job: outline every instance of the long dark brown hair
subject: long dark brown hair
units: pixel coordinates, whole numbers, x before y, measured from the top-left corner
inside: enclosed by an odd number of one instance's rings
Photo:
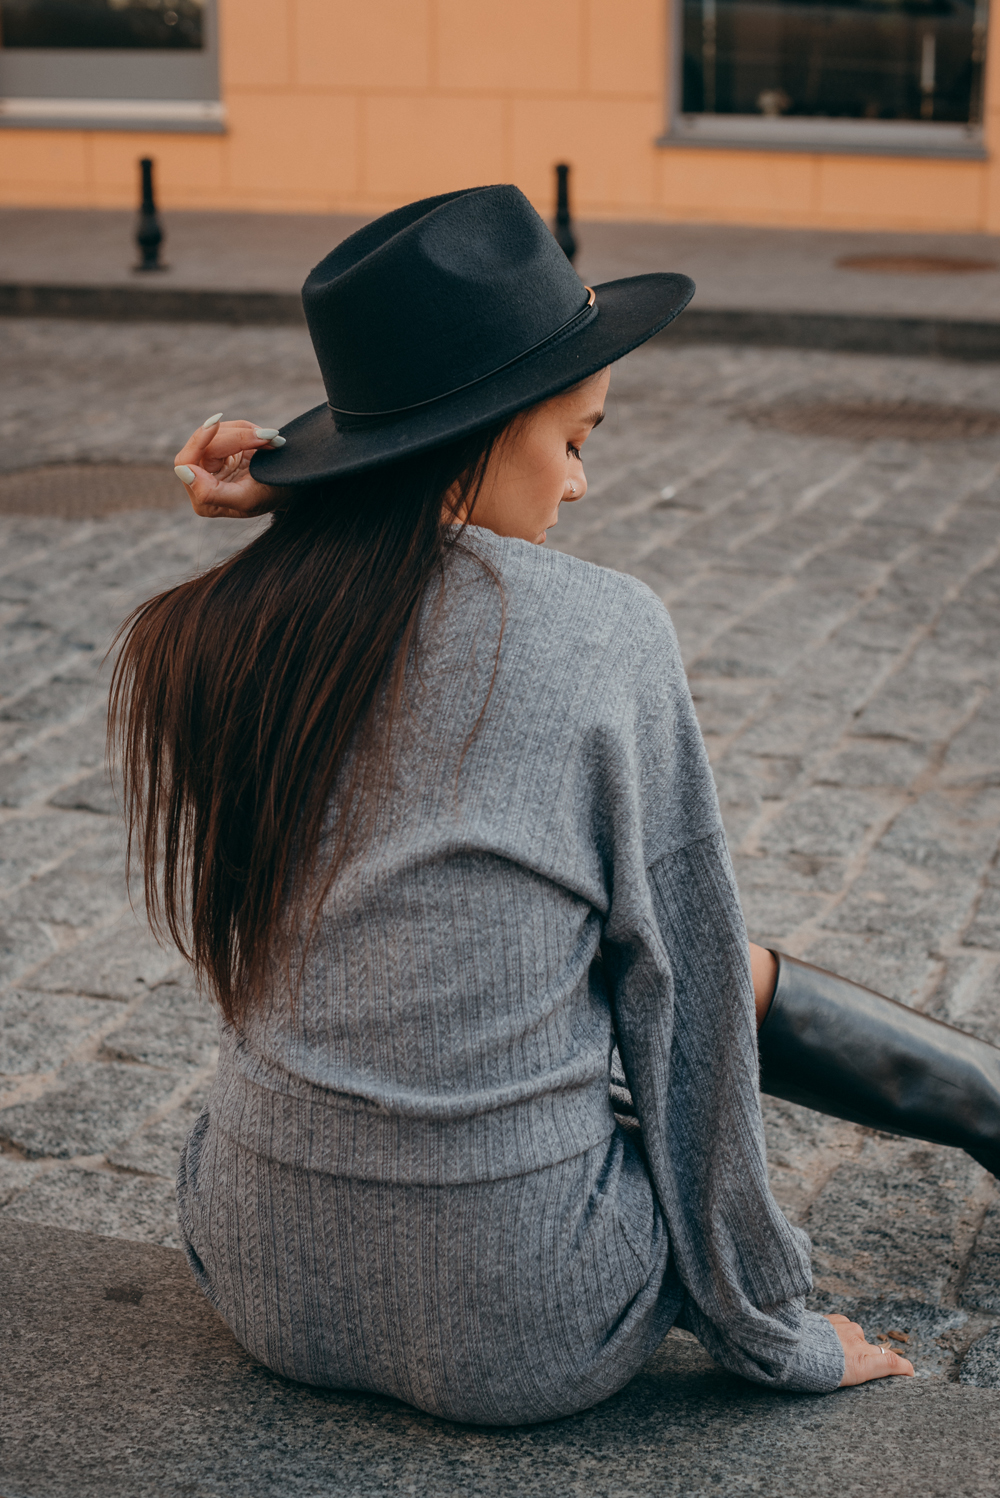
[[[425,454],[300,490],[251,544],[210,570],[156,596],[136,609],[119,630],[109,709],[109,750],[121,776],[130,860],[143,870],[147,913],[154,930],[188,955],[229,1021],[238,1024],[263,991],[277,954],[303,946],[355,833],[379,795],[392,725],[415,652],[421,600],[462,537],[442,509],[450,495],[468,519],[506,422]],[[329,823],[331,795],[350,748],[349,786],[339,788],[332,836]],[[371,726],[378,705],[378,743]]]

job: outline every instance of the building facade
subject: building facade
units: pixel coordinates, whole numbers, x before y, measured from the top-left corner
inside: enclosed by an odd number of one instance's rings
[[[704,221],[896,230],[1000,232],[1000,39],[991,36],[986,0],[503,0],[171,0],[0,0],[0,202],[11,205],[133,206],[138,156],[154,156],[164,207],[295,212],[379,212],[408,199],[476,183],[514,180],[545,212],[551,209],[553,163],[566,160],[573,168],[574,213],[583,218]]]

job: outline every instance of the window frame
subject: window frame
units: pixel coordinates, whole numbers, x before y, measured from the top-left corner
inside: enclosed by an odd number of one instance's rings
[[[967,124],[948,122],[812,118],[799,116],[771,118],[760,115],[686,113],[680,108],[683,98],[683,0],[667,0],[670,10],[667,38],[666,121],[664,131],[656,140],[657,147],[851,154],[969,160],[988,159],[984,136],[985,97],[978,99],[980,120]],[[989,0],[977,0],[977,8],[985,12],[985,50],[989,45]],[[982,89],[985,96],[986,60],[982,65]]]
[[[0,48],[0,128],[67,129],[218,133],[226,131],[226,112],[219,91],[219,32],[216,0],[205,0],[204,45],[201,49],[58,49]]]

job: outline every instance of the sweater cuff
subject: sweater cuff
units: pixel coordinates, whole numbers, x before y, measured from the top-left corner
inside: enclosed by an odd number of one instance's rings
[[[838,1388],[844,1376],[845,1362],[843,1346],[833,1325],[823,1315],[803,1308],[801,1315],[800,1339],[794,1355],[786,1365],[782,1377],[771,1386],[790,1391],[818,1393],[828,1393]]]
[[[761,1308],[758,1314],[765,1325],[747,1329],[746,1343],[726,1335],[703,1314],[688,1296],[675,1323],[693,1333],[720,1366],[751,1381],[781,1392],[829,1393],[838,1388],[844,1376],[845,1362],[842,1344],[833,1326],[823,1315],[805,1309],[804,1297],[796,1297],[780,1305]],[[761,1335],[769,1321],[772,1325],[772,1336]],[[786,1335],[773,1335],[780,1327]]]

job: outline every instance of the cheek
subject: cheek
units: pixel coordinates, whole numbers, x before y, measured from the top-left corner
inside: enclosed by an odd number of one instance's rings
[[[531,495],[540,503],[549,503],[560,499],[565,485],[567,469],[567,457],[562,443],[543,443],[539,442],[530,454],[529,483]]]

